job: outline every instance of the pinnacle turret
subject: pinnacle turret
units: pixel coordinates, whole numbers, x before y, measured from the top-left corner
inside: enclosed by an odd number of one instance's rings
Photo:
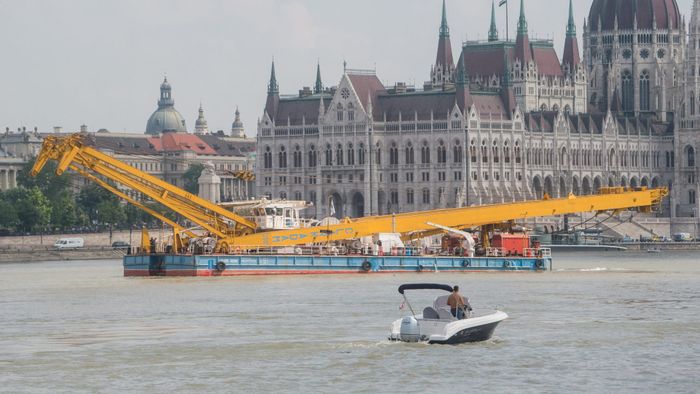
[[[491,19],[491,23],[489,32],[488,37],[488,41],[491,42],[498,41],[499,39],[498,32],[496,24],[495,9],[495,3],[493,0],[492,2]]]
[[[270,80],[268,86],[268,94],[278,94],[279,92],[279,86],[276,79],[275,66],[274,59],[272,62]]]
[[[443,0],[442,11],[442,18],[440,30],[440,36],[443,37],[449,37],[450,33],[448,24],[447,23],[447,16],[446,9],[445,0]]]
[[[442,12],[442,16],[436,61],[431,71],[431,80],[434,85],[443,85],[449,83],[453,83],[454,79],[454,62],[449,32],[449,28],[447,22],[447,18],[445,0],[443,0]]]
[[[572,0],[570,0],[569,3],[569,15],[567,27],[566,32],[567,37],[570,36],[576,36],[576,27],[573,12],[573,5]]]
[[[518,35],[527,35],[528,33],[528,24],[525,15],[524,0],[521,0],[520,7],[520,14],[518,22]]]
[[[314,94],[318,94],[323,92],[323,85],[321,75],[320,67],[320,63],[317,63],[316,82],[315,80],[314,89]]]

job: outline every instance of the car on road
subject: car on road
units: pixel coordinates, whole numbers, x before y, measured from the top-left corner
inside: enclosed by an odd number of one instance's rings
[[[112,243],[112,248],[115,249],[128,249],[130,246],[130,244],[126,242],[122,241],[116,241]]]
[[[76,249],[84,247],[84,238],[62,238],[57,240],[54,244],[54,248],[59,249]]]

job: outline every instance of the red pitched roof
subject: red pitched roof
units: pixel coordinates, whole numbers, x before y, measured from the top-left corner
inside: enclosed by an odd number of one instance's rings
[[[356,74],[348,73],[348,77],[364,108],[367,109],[368,97],[371,96],[371,99],[375,108],[374,113],[377,114],[376,107],[379,94],[386,93],[386,90],[384,86],[375,74]]]
[[[561,64],[554,48],[542,48],[534,47],[533,52],[534,58],[540,75],[553,76],[562,76],[563,74],[561,67]]]
[[[495,45],[489,48],[475,48],[465,47],[463,53],[467,74],[471,77],[479,76],[488,77],[495,75],[499,77],[503,76],[504,64],[504,51],[507,52],[507,58],[512,60],[516,58],[514,48],[507,48]],[[543,47],[536,44],[531,45],[531,52],[538,67],[539,74],[547,76],[562,76],[563,74],[558,56],[553,47]]]
[[[184,133],[167,132],[160,135],[162,151],[178,151],[189,150],[198,154],[209,155],[217,155],[216,151],[196,135]]]

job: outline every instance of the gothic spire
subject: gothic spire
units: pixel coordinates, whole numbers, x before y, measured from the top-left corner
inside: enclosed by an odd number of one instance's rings
[[[440,37],[449,37],[450,33],[449,32],[449,27],[447,23],[447,16],[446,9],[445,0],[443,0],[442,9],[442,18],[440,30]]]
[[[441,85],[447,83],[452,83],[454,80],[454,71],[455,69],[450,37],[447,22],[445,0],[443,0],[442,17],[436,60],[431,72],[431,80],[434,85]]]
[[[569,72],[574,73],[575,69],[580,63],[580,57],[577,39],[575,22],[574,21],[572,0],[569,1],[569,16],[565,40],[564,51],[562,61],[562,65],[569,65]]]
[[[573,7],[572,0],[570,0],[569,3],[569,15],[566,33],[567,37],[570,36],[576,36],[576,27],[573,14]]]
[[[527,35],[528,33],[528,24],[525,15],[524,0],[521,0],[520,7],[520,14],[518,24],[518,35]]]
[[[495,1],[492,0],[491,21],[490,29],[489,32],[488,37],[488,41],[490,42],[499,41],[497,26],[496,27],[495,6]]]
[[[317,63],[316,82],[315,80],[314,90],[314,94],[318,94],[323,92],[323,86],[321,77],[320,64],[321,63]]]
[[[518,24],[518,29],[516,39],[515,58],[520,60],[524,70],[533,58],[532,49],[530,45],[528,34],[528,26],[524,10],[524,0],[521,0],[520,13]]]
[[[268,87],[268,94],[278,94],[279,92],[279,86],[276,79],[275,69],[275,65],[274,60],[272,61],[271,74],[270,79]]]

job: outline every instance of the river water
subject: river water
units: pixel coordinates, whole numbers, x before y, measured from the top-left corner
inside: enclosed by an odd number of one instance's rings
[[[0,392],[448,392],[697,392],[700,358],[700,261],[694,253],[604,253],[557,254],[553,273],[440,273],[327,276],[189,278],[122,278],[121,261],[100,261],[0,264]],[[409,282],[458,283],[476,308],[499,308],[510,314],[489,342],[455,346],[391,343],[386,340],[390,323],[402,314],[397,286]],[[415,306],[429,305],[434,294],[409,296]]]

